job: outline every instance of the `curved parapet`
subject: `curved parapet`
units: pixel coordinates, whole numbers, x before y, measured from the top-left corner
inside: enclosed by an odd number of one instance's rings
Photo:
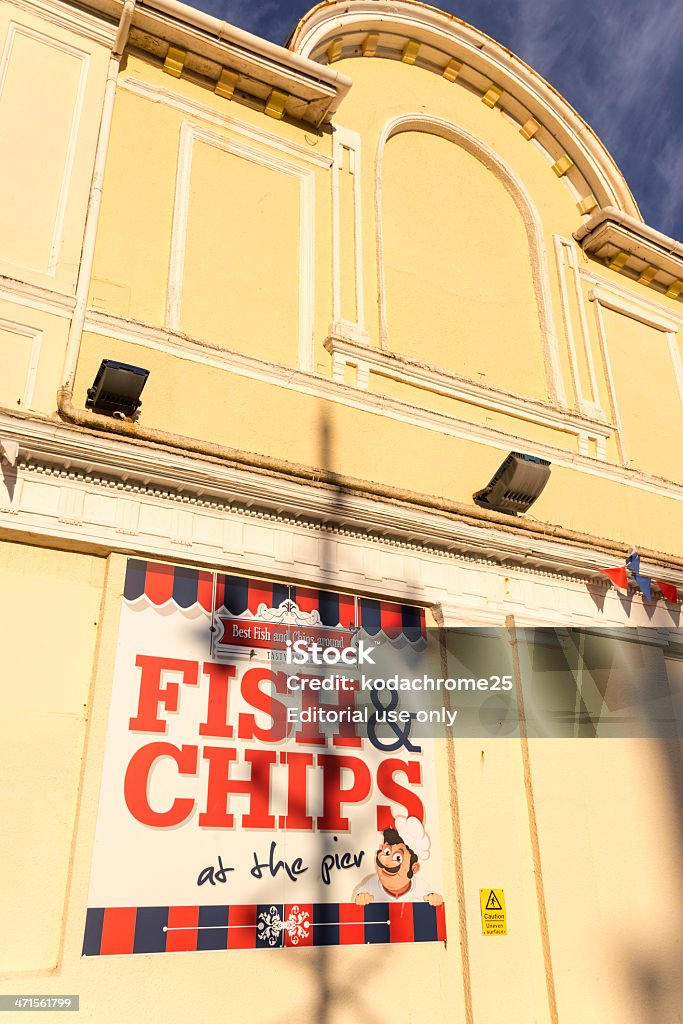
[[[627,183],[604,145],[582,118],[559,93],[521,59],[486,34],[450,14],[414,0],[325,0],[301,18],[289,41],[290,50],[326,65],[351,57],[379,57],[418,66],[470,90],[478,90],[487,106],[496,106],[517,123],[524,137],[533,139],[548,153],[555,174],[569,177],[579,194],[578,210],[584,216],[608,205],[642,221],[642,217]]]

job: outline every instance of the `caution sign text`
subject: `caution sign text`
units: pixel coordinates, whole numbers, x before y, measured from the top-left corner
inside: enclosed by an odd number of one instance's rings
[[[482,923],[482,935],[487,936],[507,936],[507,923],[504,890],[500,889],[487,888],[480,890],[480,899]]]

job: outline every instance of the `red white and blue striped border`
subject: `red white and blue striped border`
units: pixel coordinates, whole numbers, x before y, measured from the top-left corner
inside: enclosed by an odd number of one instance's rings
[[[433,907],[425,902],[411,903],[374,903],[361,907],[353,903],[331,904],[278,904],[211,906],[130,907],[88,908],[82,956],[120,955],[240,949],[296,948],[306,946],[402,943],[441,941],[446,939],[445,906]]]
[[[128,559],[123,595],[128,603],[136,603],[144,596],[153,605],[162,606],[172,602],[180,609],[185,611],[199,606],[208,613],[222,611],[235,618],[255,616],[263,603],[268,608],[277,608],[284,600],[293,600],[302,612],[318,611],[323,626],[335,629],[351,629],[359,626],[372,637],[381,632],[390,639],[404,638],[414,643],[425,638],[425,609],[415,606],[361,597],[356,599],[352,595],[218,573],[216,577],[215,607],[214,602],[214,574],[209,571],[135,559]]]

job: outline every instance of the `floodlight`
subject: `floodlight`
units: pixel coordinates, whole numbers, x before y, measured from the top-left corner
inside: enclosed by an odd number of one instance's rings
[[[550,462],[538,457],[512,451],[503,462],[487,486],[473,495],[473,500],[481,507],[514,515],[521,512],[526,512],[542,492],[550,476]]]
[[[149,370],[112,360],[103,360],[92,385],[87,392],[86,407],[97,413],[111,414],[118,417],[133,417],[141,404],[140,396],[149,375]]]

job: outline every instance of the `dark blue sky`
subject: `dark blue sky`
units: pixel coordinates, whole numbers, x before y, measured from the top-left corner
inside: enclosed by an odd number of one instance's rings
[[[448,0],[436,5],[478,27],[517,53],[566,97],[602,139],[625,176],[648,225],[683,241],[683,0]],[[194,5],[273,42],[283,43],[302,14],[313,5],[286,0],[186,0]]]

